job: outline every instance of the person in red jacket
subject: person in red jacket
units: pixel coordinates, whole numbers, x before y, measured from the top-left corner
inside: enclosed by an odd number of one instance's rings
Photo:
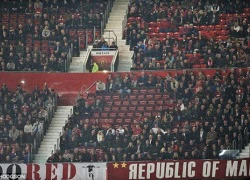
[[[137,124],[133,127],[132,132],[133,130],[133,135],[135,135],[136,136],[141,134],[142,130],[140,126],[138,125],[140,124]]]

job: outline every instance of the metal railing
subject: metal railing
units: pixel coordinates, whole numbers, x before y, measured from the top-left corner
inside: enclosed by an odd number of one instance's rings
[[[117,44],[117,36],[113,30],[104,30],[104,32],[108,32],[108,37],[104,37],[104,39],[107,39],[109,44],[111,44],[110,40],[112,40],[116,43],[114,44]],[[114,36],[111,36],[111,32],[112,34]]]
[[[127,20],[128,8],[126,11],[126,15],[125,13],[124,18],[122,22],[122,33],[124,33],[124,32],[127,28]],[[126,36],[122,36],[123,40],[125,37]]]
[[[54,144],[54,148],[51,152],[52,154],[58,150],[60,150],[60,138],[62,135],[63,130],[64,132],[64,127],[62,127],[62,132],[59,133],[59,138],[58,136],[57,141],[55,145]],[[88,95],[88,91],[98,82],[96,81],[94,82],[88,87],[86,85],[84,85],[82,86],[80,91],[79,91],[77,99],[79,99],[79,94],[81,94],[84,92],[82,92],[84,87],[87,87],[84,91],[85,94],[86,92]],[[68,116],[68,119],[72,116],[73,112],[73,108],[72,110],[71,108]],[[68,120],[65,120],[65,124],[67,124]]]
[[[93,31],[93,41],[92,43],[96,42],[95,41],[100,39],[103,34],[106,27],[106,22],[107,24],[108,20],[113,4],[114,0],[109,0],[103,13],[99,15],[101,15],[100,30],[99,28],[100,32],[100,36],[96,36],[97,28],[98,27],[94,26]],[[88,36],[89,36],[87,31],[86,30],[85,39],[85,49],[88,49],[89,44],[92,44],[88,42]],[[80,38],[78,39],[79,41],[79,48],[80,46]]]
[[[249,128],[245,127],[244,132],[244,146],[248,145],[249,141],[249,134],[248,129]]]
[[[113,58],[112,62],[111,63],[111,72],[116,72],[118,67],[119,61],[119,51],[117,50],[114,57]]]
[[[90,89],[95,85],[96,85],[97,81],[94,81],[88,88],[87,85],[83,85],[81,88],[81,89],[78,94],[78,98],[76,99],[79,99],[80,95],[85,95],[83,94],[87,95],[88,94]],[[83,93],[83,88],[86,88],[84,91]]]
[[[73,44],[71,44],[71,48],[70,46],[68,53],[67,54],[66,62],[64,62],[64,72],[68,72],[68,71],[70,67],[70,63],[72,62],[73,50]]]
[[[244,147],[248,145],[249,145],[248,148],[249,146],[249,158],[250,156],[250,152],[249,138],[249,132],[248,127],[245,127],[244,132],[244,140],[243,144],[244,142]]]
[[[233,140],[232,144],[233,146],[233,154],[235,154],[237,148],[237,144],[236,140]]]
[[[47,110],[47,118],[46,116],[44,122],[38,122],[42,124],[38,124],[38,128],[35,133],[35,137],[32,144],[30,146],[30,152],[28,154],[28,163],[32,163],[34,159],[35,155],[38,151],[38,147],[39,148],[49,126],[49,125],[51,122],[55,112],[57,110],[57,106],[58,98],[56,93],[54,97],[52,97],[52,105],[47,107],[43,107]]]
[[[243,141],[242,134],[239,134],[238,137],[238,147],[240,154],[242,151],[243,145]]]
[[[83,63],[83,72],[87,72],[88,64],[90,61],[90,54],[92,49],[90,48],[88,48],[87,51],[84,62]]]

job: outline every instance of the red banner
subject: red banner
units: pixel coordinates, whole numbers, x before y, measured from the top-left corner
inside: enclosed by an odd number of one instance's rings
[[[148,179],[152,180],[165,179],[199,179],[214,178],[218,179],[227,178],[250,178],[250,159],[241,159],[239,160],[207,160],[171,161],[163,161],[141,162],[118,162],[108,163],[108,180],[117,180],[115,179],[124,180],[131,180]]]

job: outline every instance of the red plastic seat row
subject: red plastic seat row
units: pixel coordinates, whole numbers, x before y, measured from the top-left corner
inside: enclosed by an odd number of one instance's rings
[[[197,64],[193,65],[193,68],[207,68],[207,65],[205,64]]]

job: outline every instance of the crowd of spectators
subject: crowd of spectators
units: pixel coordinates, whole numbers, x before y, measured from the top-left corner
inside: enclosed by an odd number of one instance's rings
[[[102,38],[100,40],[96,40],[93,45],[94,50],[93,48],[94,51],[96,47],[97,49],[95,50],[105,50],[103,51],[108,50],[117,50],[118,48],[118,46],[117,46],[115,41],[111,41],[113,42],[110,44],[106,41],[104,37],[100,37]]]
[[[147,74],[142,72],[136,76],[132,73],[123,75],[117,73],[108,75],[106,83],[99,81],[96,87],[97,89],[96,95],[92,95],[85,99],[81,96],[75,104],[73,114],[69,119],[60,138],[60,149],[48,159],[48,162],[54,162],[123,161],[160,160],[171,159],[219,159],[219,153],[225,150],[234,148],[234,144],[238,150],[244,145],[244,129],[250,130],[250,107],[249,103],[250,97],[250,69],[236,69],[232,68],[227,70],[218,70],[214,73],[208,73],[208,71],[189,71],[183,70],[183,72],[168,74],[164,77],[155,75],[151,72]],[[124,96],[120,97],[119,91],[124,88],[124,83],[127,83],[129,92]],[[146,98],[148,94],[153,94],[150,90],[155,89],[159,97]],[[129,110],[133,107],[132,101],[139,101],[134,110]],[[141,101],[147,102],[144,107],[139,109],[139,105]],[[115,115],[111,117],[111,112],[116,106]],[[125,112],[125,116],[119,117],[120,112]],[[134,114],[128,117],[128,112]],[[147,106],[152,107],[149,111]],[[96,116],[96,112],[101,113]],[[130,100],[133,96],[134,100]],[[239,138],[239,134],[243,139]],[[115,102],[120,102],[120,105]]]
[[[71,47],[73,47],[73,51],[71,55],[79,56],[79,38],[85,38],[85,30],[88,29],[93,33],[94,25],[98,30],[107,1],[108,0],[96,0],[92,1],[86,0],[52,0],[31,0],[27,1],[21,0],[5,0],[0,2],[1,17],[0,26],[0,71],[59,71],[63,72],[68,70],[65,67],[67,56]]]
[[[50,90],[45,86],[42,90],[37,87],[34,88],[33,92],[28,93],[23,89],[21,85],[17,85],[16,90],[12,91],[9,90],[6,84],[3,84],[0,90],[0,163],[27,163],[31,162],[31,152],[34,147],[34,138],[41,138],[42,134],[44,131],[45,126],[48,126],[47,117],[48,113],[46,109],[47,106],[52,105],[52,98],[55,97],[55,92]]]
[[[128,18],[129,21],[126,33],[127,43],[130,44],[130,50],[134,50],[134,54],[132,58],[133,62],[133,66],[130,70],[154,70],[167,69],[194,68],[200,67],[204,68],[237,67],[242,67],[249,66],[249,46],[250,28],[249,24],[250,20],[250,13],[243,8],[249,8],[249,4],[247,0],[239,1],[234,1],[230,0],[224,1],[203,0],[195,1],[197,0],[188,1],[132,1],[129,9]],[[197,52],[200,56],[192,60],[185,54],[192,55]],[[211,54],[207,53],[211,50]]]

